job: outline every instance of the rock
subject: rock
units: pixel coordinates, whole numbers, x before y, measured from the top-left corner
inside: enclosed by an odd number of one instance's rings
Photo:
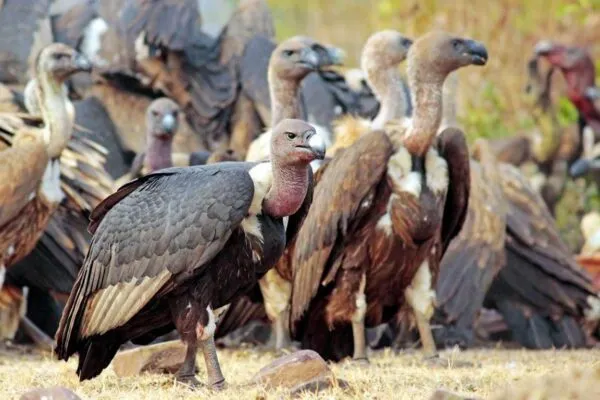
[[[143,346],[121,351],[116,355],[112,362],[113,368],[116,374],[120,377],[130,376],[139,374],[143,372],[164,373],[174,373],[179,369],[185,358],[186,349],[186,345],[178,340],[165,342],[151,345]]]
[[[319,354],[311,350],[301,350],[278,358],[263,368],[252,378],[252,382],[263,386],[268,389],[279,387],[284,387],[298,392],[303,390],[314,389],[320,390],[326,386],[329,387],[336,384],[335,378],[331,370],[325,361],[321,358]]]
[[[20,400],[82,400],[79,396],[69,389],[62,387],[53,387],[51,388],[47,388],[35,389],[27,392],[23,394],[20,398]]]
[[[429,400],[478,400],[478,398],[470,396],[467,396],[459,394],[442,389],[437,389],[434,393],[430,398]]]

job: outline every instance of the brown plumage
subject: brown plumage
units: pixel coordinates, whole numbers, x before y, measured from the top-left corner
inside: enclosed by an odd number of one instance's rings
[[[315,207],[311,208],[299,233],[294,254],[294,274],[291,318],[293,333],[302,340],[304,346],[316,349],[326,358],[339,359],[353,352],[354,359],[366,358],[365,327],[387,322],[407,301],[414,309],[424,346],[429,353],[435,351],[428,324],[433,308],[434,294],[430,286],[436,279],[439,262],[450,240],[459,232],[466,214],[469,191],[469,162],[465,139],[460,130],[448,128],[436,139],[442,113],[442,88],[446,76],[454,70],[470,64],[483,65],[487,60],[487,52],[480,43],[434,31],[418,39],[410,49],[408,57],[408,79],[414,101],[414,115],[410,124],[389,126],[383,131],[374,131],[364,136],[353,145],[336,155],[324,172],[314,194]],[[355,346],[350,343],[336,348],[338,343],[345,340],[351,327]]]
[[[468,216],[462,230],[443,257],[437,291],[439,303],[436,320],[443,325],[436,337],[439,346],[471,346],[474,340],[473,325],[482,306],[497,309],[503,316],[514,340],[527,347],[536,348],[586,346],[586,319],[595,324],[598,319],[599,302],[590,278],[577,264],[559,235],[555,224],[542,199],[515,166],[495,162],[481,142],[478,147],[479,163],[472,161],[472,187]]]

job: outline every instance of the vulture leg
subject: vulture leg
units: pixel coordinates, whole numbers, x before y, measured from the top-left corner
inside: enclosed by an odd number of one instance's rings
[[[275,349],[280,350],[284,348],[290,348],[292,343],[291,341],[289,327],[289,306],[291,298],[291,292],[292,290],[290,282],[284,280],[281,276],[275,269],[271,269],[259,281],[259,286],[264,299],[265,310],[272,324],[272,333],[275,339]]]
[[[359,290],[356,294],[356,310],[352,317],[352,327],[354,346],[353,360],[355,361],[368,362],[366,347],[365,317],[367,308],[365,292],[366,280],[366,276],[363,272],[361,279]]]
[[[186,355],[183,363],[178,371],[176,375],[176,379],[180,382],[184,384],[188,385],[192,387],[198,387],[202,384],[197,380],[195,376],[196,366],[197,342],[194,332],[193,338],[189,341],[184,339],[187,345]]]
[[[435,292],[431,289],[431,274],[427,260],[426,260],[419,268],[412,281],[410,286],[406,289],[405,294],[406,299],[414,311],[416,321],[424,352],[427,357],[434,357],[438,354],[431,330],[430,321],[434,311]]]
[[[221,371],[217,355],[216,348],[214,340],[214,336],[211,335],[208,339],[200,342],[200,343],[205,361],[209,385],[213,388],[219,390],[225,388],[225,379]]]

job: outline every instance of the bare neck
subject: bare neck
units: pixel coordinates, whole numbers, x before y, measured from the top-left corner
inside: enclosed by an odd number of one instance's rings
[[[411,127],[410,127],[406,138],[404,144],[411,154],[421,156],[425,155],[436,135],[442,118],[442,90],[444,81],[444,77],[437,74],[428,73],[425,69],[419,69],[409,80],[414,108]],[[428,76],[419,76],[421,72]]]
[[[70,139],[72,134],[74,121],[73,107],[67,95],[62,82],[58,82],[47,75],[43,74],[37,78],[38,86],[37,90],[38,102],[45,126],[45,138],[48,148],[48,153],[51,158],[58,158]]]
[[[308,190],[309,182],[309,170],[310,166],[302,164],[296,165],[280,165],[275,159],[272,164],[273,181],[272,185],[263,202],[263,210],[269,215],[275,217],[281,217],[293,215],[298,211],[304,201]]]
[[[270,98],[271,100],[271,127],[275,126],[278,123],[287,118],[302,118],[301,112],[302,114],[299,97],[299,82],[291,80],[282,79],[275,77],[271,71],[269,71]]]
[[[148,139],[148,142],[146,154],[144,162],[145,166],[151,172],[165,168],[169,168],[173,166],[172,157],[172,140],[165,140],[153,137]]]
[[[367,79],[373,91],[380,103],[380,109],[372,124],[372,128],[377,129],[382,128],[388,121],[401,119],[405,117],[406,113],[406,101],[401,77],[397,68],[390,68],[385,70],[367,69]]]

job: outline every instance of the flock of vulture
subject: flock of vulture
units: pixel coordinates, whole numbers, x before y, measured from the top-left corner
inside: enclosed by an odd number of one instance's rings
[[[477,140],[470,150],[456,118],[457,69],[486,65],[488,53],[483,43],[435,30],[415,39],[390,30],[374,33],[364,45],[359,69],[340,73],[343,51],[300,35],[276,44],[271,14],[264,0],[243,0],[217,36],[202,31],[202,14],[197,0],[0,0],[0,251],[0,337],[52,347],[60,360],[78,354],[77,374],[82,381],[100,375],[123,345],[144,345],[175,335],[187,345],[186,357],[176,379],[195,386],[196,352],[202,348],[211,387],[224,385],[214,341],[256,321],[270,322],[273,348],[297,346],[315,350],[328,360],[368,361],[368,348],[411,346],[420,341],[428,361],[439,360],[437,349],[450,346],[473,347],[500,340],[531,348],[576,348],[594,345],[600,336],[600,288],[582,265],[598,265],[600,215],[586,216],[587,251],[578,261],[560,237],[552,214],[568,178],[600,175],[600,90],[595,86],[593,61],[584,49],[539,41],[527,66],[529,89],[538,99],[537,120],[549,121],[549,133],[516,136],[502,141]],[[580,123],[571,135],[558,126],[549,93],[554,70],[564,75],[568,97],[579,111]],[[534,163],[538,173],[527,178],[518,167]],[[406,61],[406,74],[398,68]]]

